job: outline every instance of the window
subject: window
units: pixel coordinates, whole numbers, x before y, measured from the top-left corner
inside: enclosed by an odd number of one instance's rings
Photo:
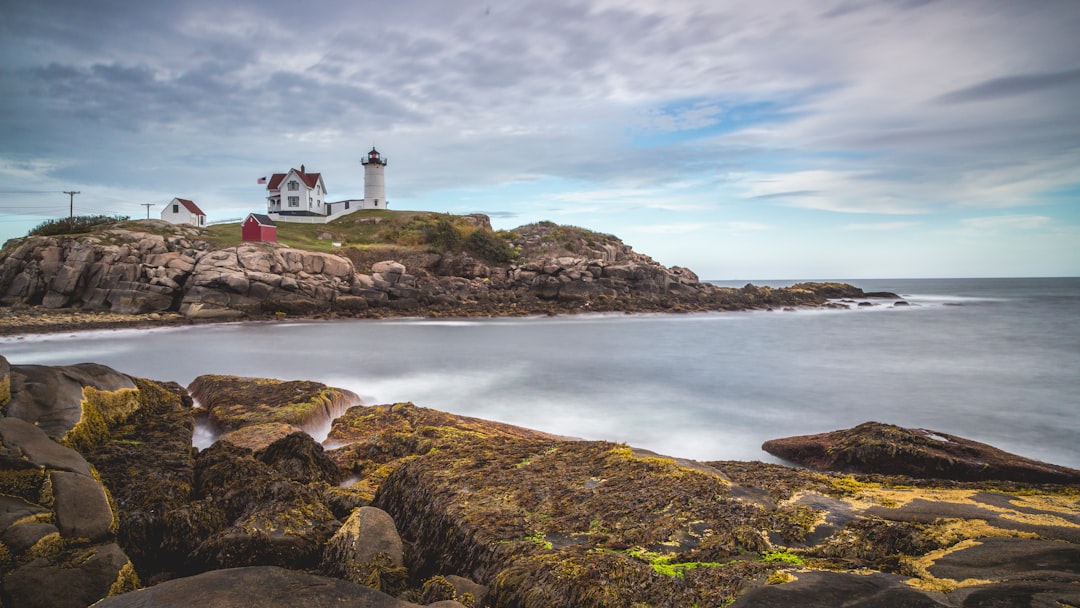
[[[175,214],[179,213],[179,206],[178,204],[174,204],[172,209],[172,213]]]
[[[290,180],[288,183],[288,189],[291,191],[295,191],[299,189],[299,185],[298,181],[294,180]]]
[[[377,207],[378,207],[378,199],[374,199],[374,206]]]
[[[299,197],[297,196],[291,196],[289,197],[288,198],[288,206],[291,207],[299,207]]]

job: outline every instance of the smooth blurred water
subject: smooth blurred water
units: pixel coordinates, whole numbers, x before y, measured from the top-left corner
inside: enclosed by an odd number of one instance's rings
[[[892,291],[904,295],[911,307],[878,306],[854,309],[670,315],[595,315],[549,318],[460,320],[372,320],[238,324],[0,338],[0,352],[14,364],[99,362],[130,374],[188,384],[196,375],[212,373],[313,380],[357,391],[368,404],[405,401],[450,412],[493,419],[575,437],[620,441],[666,454],[701,459],[772,459],[759,448],[765,439],[845,428],[872,420],[957,434],[1034,458],[1080,468],[1080,279],[853,280],[866,291]]]

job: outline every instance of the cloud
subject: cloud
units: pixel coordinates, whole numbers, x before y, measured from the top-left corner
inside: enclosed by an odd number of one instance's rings
[[[492,218],[507,219],[512,219],[520,216],[521,213],[510,211],[497,210],[499,211],[478,211],[477,213],[483,214],[488,216]]]
[[[999,216],[989,216],[963,219],[962,223],[967,227],[980,230],[1016,229],[1023,230],[1034,230],[1048,226],[1053,221],[1049,217],[1038,215],[1001,215]]]
[[[725,226],[728,231],[732,233],[747,233],[768,230],[770,227],[764,224],[754,222],[738,221],[725,222]]]
[[[681,223],[656,224],[644,226],[632,226],[628,230],[632,232],[649,234],[670,235],[683,234],[701,231],[710,228],[713,224],[705,222],[701,223],[690,222]]]
[[[1052,73],[1043,73],[1023,74],[994,78],[972,86],[950,92],[938,97],[938,101],[945,103],[960,103],[989,100],[1018,95],[1041,92],[1061,88],[1080,88],[1080,68]]]
[[[908,229],[920,225],[916,222],[910,222],[900,221],[898,222],[862,223],[849,224],[842,226],[842,230],[855,231],[891,231]]]

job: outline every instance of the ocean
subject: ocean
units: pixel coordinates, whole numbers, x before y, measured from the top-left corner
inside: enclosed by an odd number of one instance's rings
[[[663,454],[705,460],[735,459],[777,461],[759,448],[766,439],[846,428],[871,420],[959,435],[1040,460],[1080,469],[1080,278],[1010,279],[849,280],[865,290],[900,293],[911,306],[895,307],[890,300],[847,310],[813,310],[441,320],[421,319],[315,321],[221,324],[141,330],[110,330],[0,338],[0,353],[14,364],[102,363],[129,374],[186,384],[202,373],[313,380],[355,391],[369,404],[409,401],[421,406],[505,422],[578,438],[623,442]],[[736,287],[751,281],[715,282]],[[791,282],[754,282],[781,286]],[[213,440],[204,434],[196,444]]]

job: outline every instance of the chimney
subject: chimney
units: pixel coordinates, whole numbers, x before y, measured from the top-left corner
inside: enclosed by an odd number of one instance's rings
[[[300,170],[301,173],[305,173],[306,175],[306,172],[304,164],[302,164]]]

